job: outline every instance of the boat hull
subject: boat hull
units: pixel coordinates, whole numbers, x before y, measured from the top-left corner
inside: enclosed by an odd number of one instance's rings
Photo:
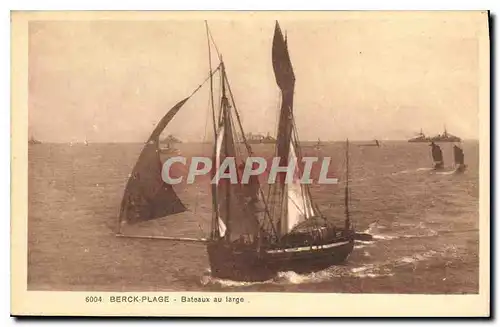
[[[293,271],[299,273],[308,273],[322,270],[334,265],[343,263],[352,252],[354,245],[354,238],[350,239],[316,246],[308,246],[283,249],[271,249],[258,251],[254,248],[250,247],[238,249],[223,242],[212,242],[208,244],[207,248],[212,276],[223,279],[227,279],[239,281],[263,281],[273,278],[279,271]]]

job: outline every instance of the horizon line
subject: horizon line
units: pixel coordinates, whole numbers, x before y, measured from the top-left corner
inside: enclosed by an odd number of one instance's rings
[[[432,141],[418,142],[408,142],[408,139],[345,139],[340,140],[320,140],[320,143],[344,143],[348,140],[350,142],[372,142],[372,143],[376,140],[380,142],[397,142],[420,143],[429,143]],[[119,144],[132,144],[147,143],[144,141],[93,141],[87,140],[87,143],[102,144],[112,144],[116,143]],[[46,144],[71,144],[69,143],[78,144],[84,144],[86,141],[44,141],[40,139],[36,139],[36,140]],[[212,141],[191,141],[173,142],[179,144],[185,144],[196,143],[200,144],[213,143]],[[443,142],[437,141],[437,143],[459,143],[465,141],[479,141],[479,138],[464,138],[460,141],[452,142],[447,141]],[[319,140],[305,140],[303,141],[299,141],[299,143],[317,143]],[[257,145],[261,144],[266,145],[273,145],[276,143],[250,143],[250,145]],[[159,142],[160,144],[163,142]]]

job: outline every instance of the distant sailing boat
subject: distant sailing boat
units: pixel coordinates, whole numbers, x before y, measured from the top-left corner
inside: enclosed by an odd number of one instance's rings
[[[442,151],[440,147],[441,146],[439,146],[433,142],[432,141],[430,145],[431,147],[431,153],[434,164],[434,167],[432,167],[436,170],[440,170],[444,168],[444,163]]]
[[[464,161],[464,155],[463,151],[458,145],[454,145],[453,148],[454,157],[455,167],[455,171],[458,173],[464,172],[467,166]]]
[[[315,146],[316,151],[317,150],[320,150],[322,146],[322,144],[319,138],[318,139],[318,140]]]
[[[350,220],[349,207],[349,154],[347,141],[346,152],[345,217],[343,226],[336,227],[322,214],[312,198],[308,185],[295,182],[285,184],[283,176],[279,176],[279,183],[271,184],[267,198],[257,178],[246,184],[233,184],[223,181],[212,185],[212,220],[210,237],[206,239],[195,239],[162,237],[166,239],[202,242],[206,243],[211,272],[214,277],[245,281],[257,281],[272,278],[279,271],[311,272],[344,262],[353,250],[355,234]],[[200,89],[204,82],[188,97],[180,101],[162,118],[148,139],[130,176],[124,194],[119,215],[120,227],[117,236],[126,237],[143,237],[121,234],[121,224],[132,224],[188,211],[171,185],[164,183],[161,177],[161,163],[159,153],[159,136],[173,118],[194,93]],[[246,150],[246,156],[250,156],[252,151],[244,133],[223,60],[219,54],[220,65],[209,75],[211,90],[214,135],[213,156],[216,172],[220,168],[224,158],[233,157],[238,165],[245,162],[245,155],[236,149],[237,136],[241,134]],[[286,41],[276,21],[272,50],[273,69],[282,97],[275,150],[281,166],[285,166],[291,161],[301,157],[301,149],[293,113],[293,102],[295,78],[289,55]],[[216,115],[214,106],[212,77],[217,71],[221,76],[220,107]],[[146,235],[145,238],[161,238]],[[207,35],[210,35],[207,24]]]

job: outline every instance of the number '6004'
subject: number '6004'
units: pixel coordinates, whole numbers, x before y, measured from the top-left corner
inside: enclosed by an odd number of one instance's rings
[[[95,303],[96,302],[102,302],[102,297],[100,296],[89,296],[85,297],[85,302]]]

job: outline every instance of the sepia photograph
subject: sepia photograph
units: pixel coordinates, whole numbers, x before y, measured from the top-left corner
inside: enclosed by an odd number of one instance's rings
[[[293,306],[259,311],[255,306],[278,301],[309,301],[311,308],[298,310],[295,314],[345,315],[338,309],[317,303],[326,301],[350,303],[351,315],[373,315],[386,296],[389,304],[380,314],[399,316],[394,306],[412,300],[401,312],[426,307],[422,314],[489,316],[490,214],[489,208],[490,84],[489,15],[487,11],[393,12],[240,12],[12,12],[13,73],[12,200],[13,311],[30,315],[35,305],[20,304],[29,296],[72,296],[74,314],[86,315],[86,305],[94,301],[90,312],[106,315],[136,304],[130,315],[150,315],[145,303],[164,304],[157,315],[170,315],[176,306],[187,315],[206,314],[231,315],[223,305],[236,305],[248,315],[294,314]],[[376,295],[374,307],[355,314],[353,303],[372,302],[347,296]],[[50,311],[67,312],[70,303],[60,298]],[[434,296],[441,296],[440,307],[432,307]]]

